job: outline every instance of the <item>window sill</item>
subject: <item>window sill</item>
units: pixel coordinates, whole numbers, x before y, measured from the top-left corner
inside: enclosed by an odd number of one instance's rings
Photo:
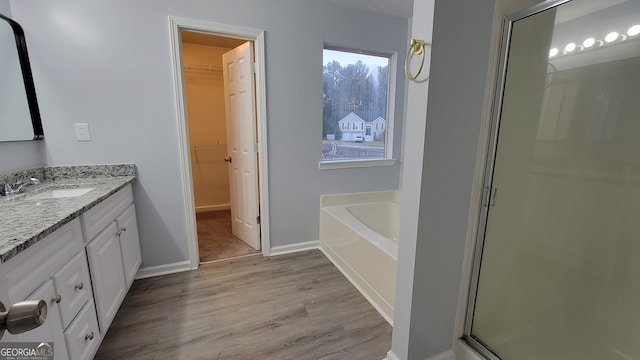
[[[353,168],[375,167],[388,166],[392,166],[399,162],[395,159],[370,159],[368,160],[354,160],[332,161],[322,161],[317,164],[320,170],[342,169]]]

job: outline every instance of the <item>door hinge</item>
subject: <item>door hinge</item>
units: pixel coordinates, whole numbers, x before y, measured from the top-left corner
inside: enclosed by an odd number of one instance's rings
[[[254,73],[256,73],[256,64],[257,63],[253,62],[251,64],[251,71]]]
[[[491,206],[495,206],[496,203],[497,189],[498,188],[484,187],[483,191],[482,200],[482,206],[485,207]]]
[[[257,224],[260,225],[261,223],[261,217],[259,216],[257,216]]]

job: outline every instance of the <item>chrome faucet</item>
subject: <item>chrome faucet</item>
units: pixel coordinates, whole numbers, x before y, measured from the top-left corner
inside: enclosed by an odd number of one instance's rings
[[[23,179],[16,181],[16,183],[12,185],[10,184],[5,184],[1,190],[0,188],[0,193],[5,196],[10,195],[18,194],[24,192],[26,187],[29,186],[38,184],[41,182],[36,178],[29,178],[27,179]]]

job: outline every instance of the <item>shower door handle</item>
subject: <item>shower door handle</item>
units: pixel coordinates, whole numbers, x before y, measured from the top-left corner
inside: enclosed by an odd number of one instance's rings
[[[232,157],[228,156],[227,155],[224,159],[225,162],[230,163],[232,162]]]
[[[490,207],[495,206],[496,202],[497,190],[499,189],[495,188],[489,187],[488,186],[483,189],[482,200],[482,206],[485,207]]]

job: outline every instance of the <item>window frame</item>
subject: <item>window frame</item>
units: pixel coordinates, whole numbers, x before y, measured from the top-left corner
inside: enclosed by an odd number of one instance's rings
[[[385,124],[383,128],[385,132],[385,146],[383,158],[358,158],[339,160],[326,160],[321,158],[318,164],[319,170],[385,166],[392,166],[396,164],[397,160],[393,158],[394,132],[394,120],[396,100],[397,76],[397,52],[387,52],[373,51],[333,45],[324,43],[322,50],[323,67],[325,66],[324,61],[324,50],[338,51],[371,56],[384,57],[388,59],[389,63],[386,114]],[[323,142],[322,133],[319,141]]]

